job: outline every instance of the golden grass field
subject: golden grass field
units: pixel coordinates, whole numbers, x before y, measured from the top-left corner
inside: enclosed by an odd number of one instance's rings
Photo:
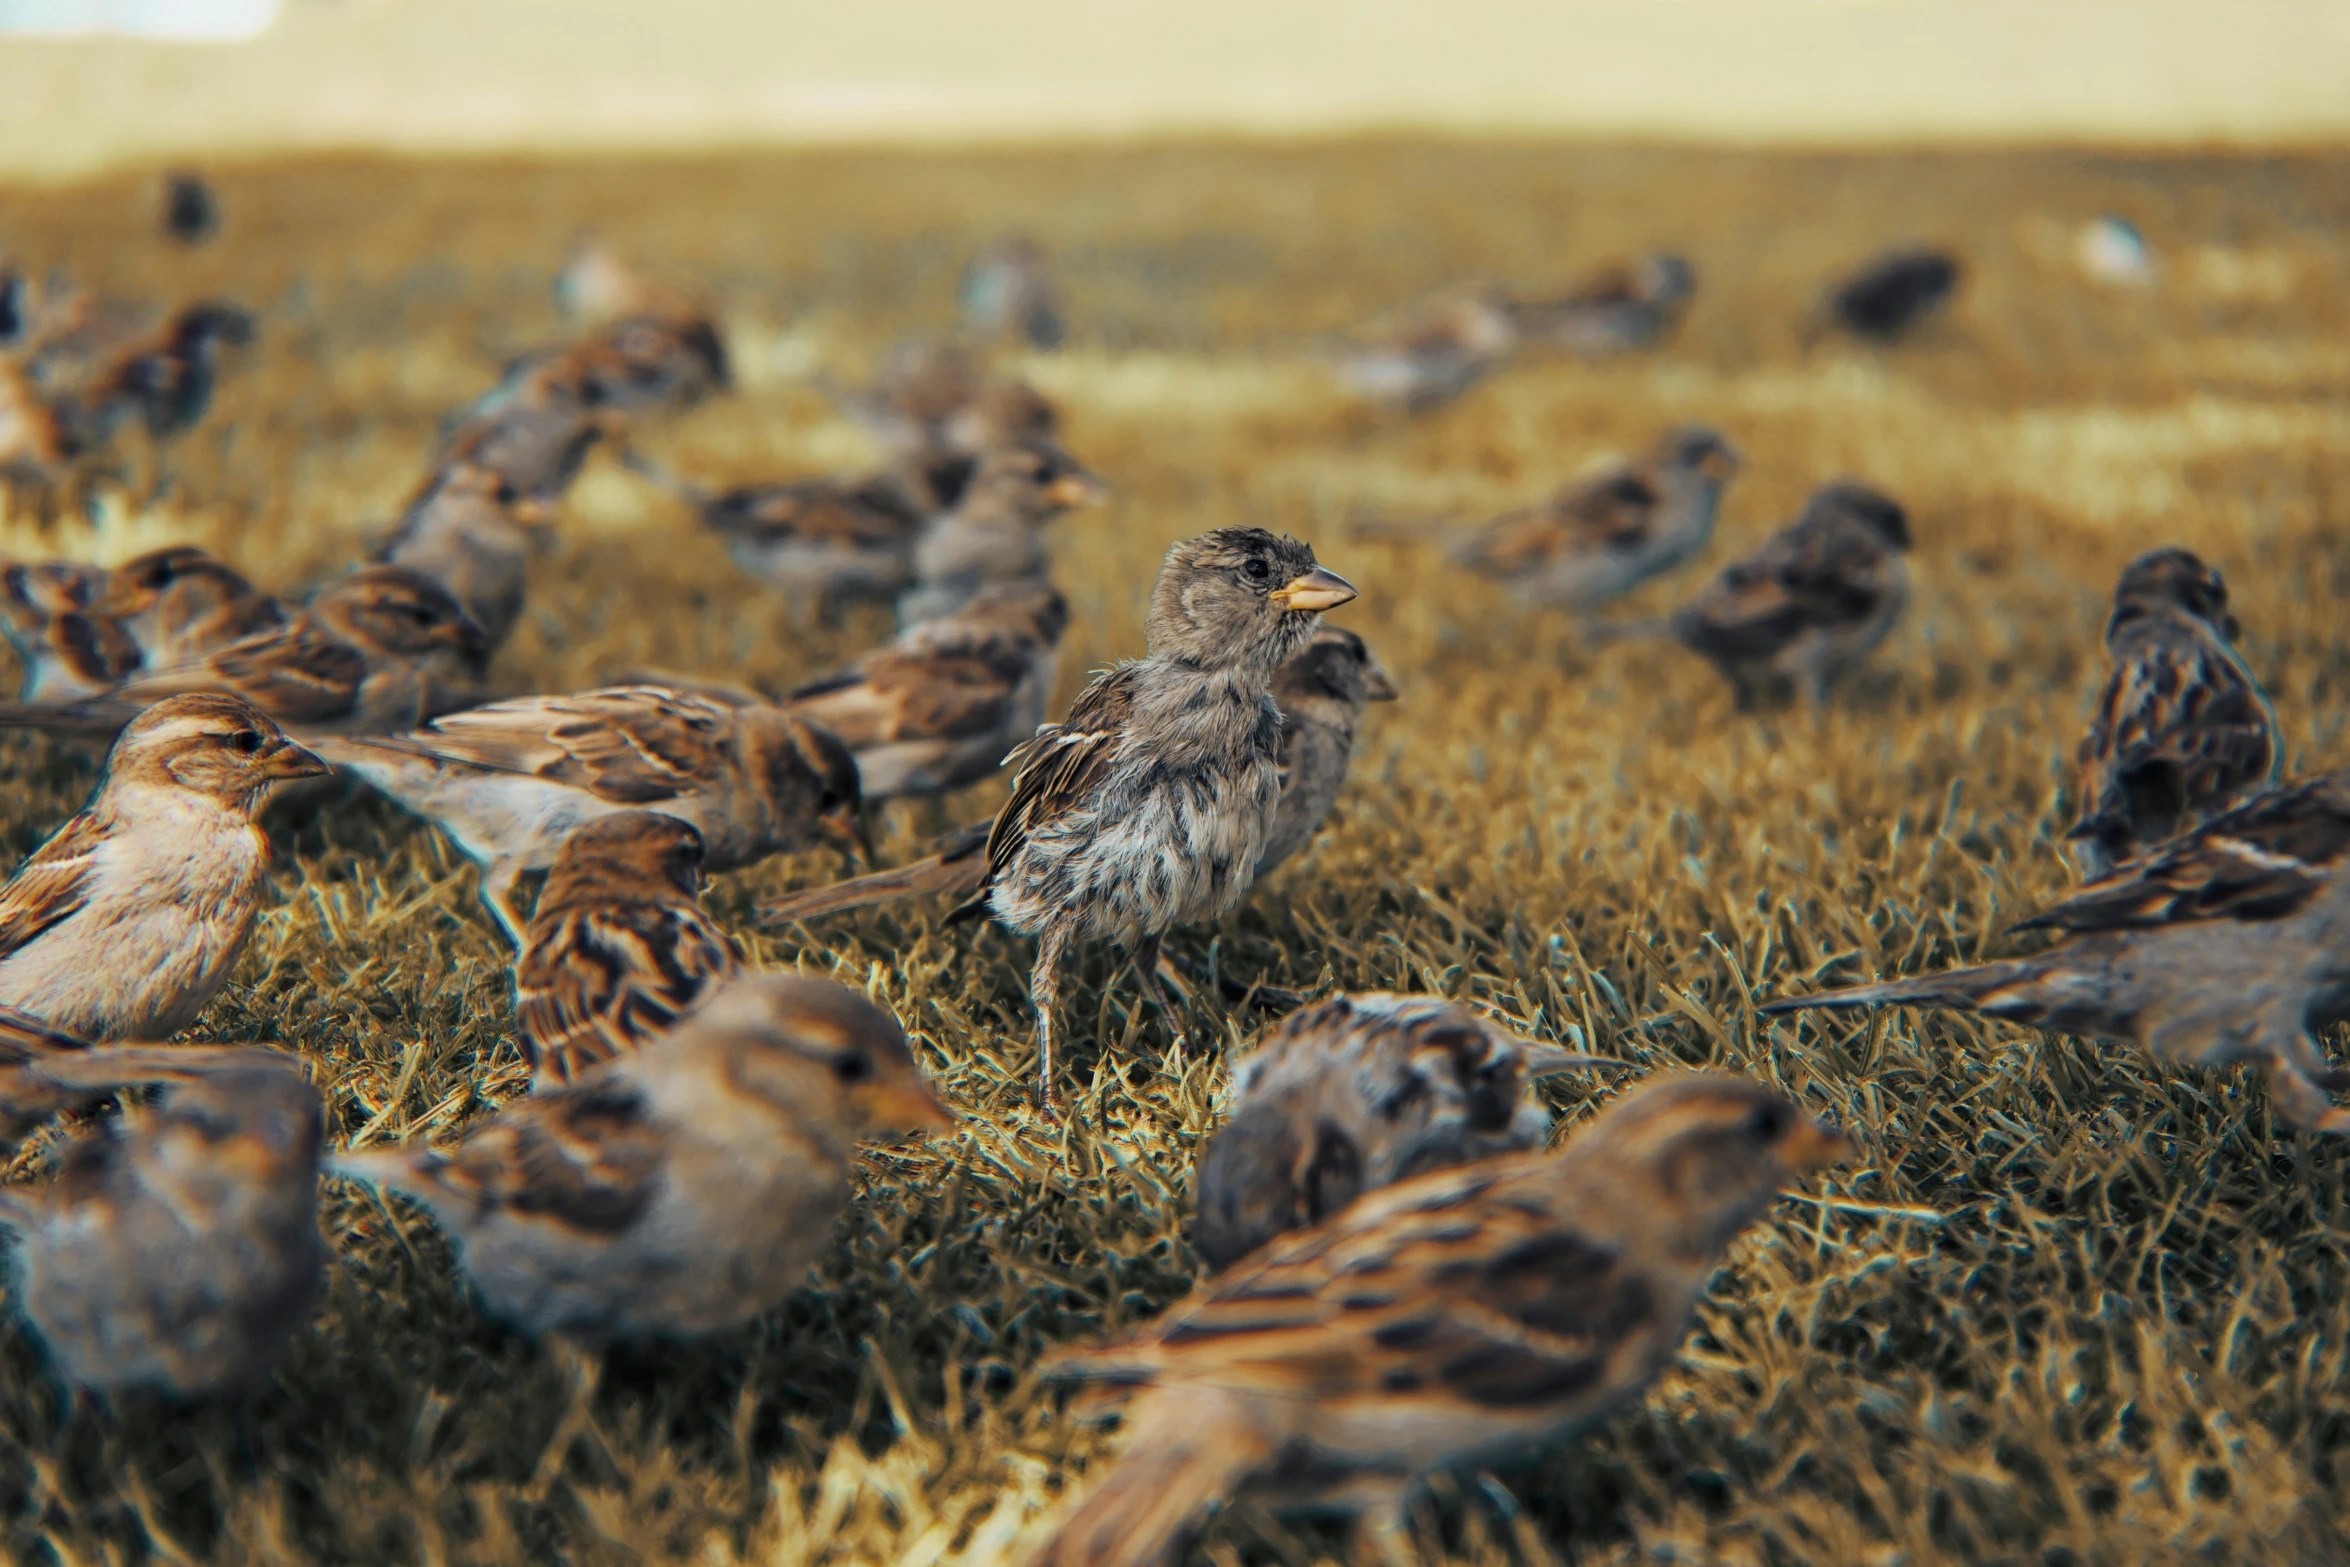
[[[1770,1564],[2328,1562],[2350,1555],[2350,1156],[2276,1134],[2256,1078],[2154,1069],[2130,1048],[1910,1014],[1759,1022],[1755,999],[1999,950],[2003,926],[2067,888],[2068,760],[2098,679],[2104,599],[2120,563],[2151,544],[2186,543],[2226,571],[2298,773],[2344,761],[2350,520],[2350,163],[2026,152],[1872,157],[1390,142],[1301,148],[753,155],[648,163],[287,162],[221,172],[226,239],[189,256],[155,243],[137,178],[0,195],[0,243],[17,256],[157,301],[224,292],[263,312],[263,329],[153,514],[0,529],[0,549],[113,557],[186,537],[296,591],[349,563],[417,481],[440,418],[555,328],[547,279],[585,228],[719,301],[743,372],[741,393],[646,431],[643,446],[686,472],[731,481],[853,466],[871,455],[805,377],[858,374],[895,340],[948,325],[961,258],[1007,225],[1030,227],[1062,256],[1077,346],[1018,366],[1067,405],[1070,445],[1116,487],[1110,506],[1056,525],[1061,575],[1077,610],[1063,681],[1138,650],[1145,588],[1170,540],[1243,519],[1297,532],[1364,591],[1342,614],[1397,677],[1403,701],[1373,711],[1341,811],[1318,845],[1177,951],[1291,987],[1435,989],[1654,1069],[1703,1063],[1771,1078],[1844,1122],[1862,1151],[1735,1250],[1674,1373],[1599,1433],[1512,1470],[1442,1485],[1417,1524],[1428,1562]],[[132,1406],[70,1433],[22,1335],[0,1338],[0,1542],[26,1562],[994,1562],[1112,1442],[1032,1375],[1045,1352],[1149,1315],[1188,1287],[1188,1175],[1222,1075],[1215,1056],[1097,1077],[1060,1128],[1031,1117],[1024,945],[913,909],[761,935],[752,903],[839,870],[814,854],[723,879],[710,900],[770,964],[838,975],[895,1009],[966,1122],[958,1136],[873,1156],[842,1239],[810,1289],[751,1331],[584,1366],[493,1329],[466,1303],[429,1223],[335,1187],[329,1296],[257,1412],[251,1463],[227,1414]],[[1706,560],[1622,607],[1653,614],[1785,519],[1818,480],[1860,474],[1912,509],[1920,590],[1908,623],[1827,710],[1748,720],[1705,666],[1665,644],[1598,650],[1419,548],[1349,541],[1357,512],[1481,514],[1521,502],[1684,418],[1718,423],[1748,457]],[[447,1136],[521,1086],[504,956],[463,865],[423,826],[363,802],[281,834],[281,897],[200,1033],[300,1050],[348,1141]],[[825,670],[884,634],[878,613],[801,634],[679,506],[600,458],[578,488],[501,673],[511,685],[563,690],[640,663],[776,682]],[[1327,333],[1429,285],[1472,272],[1542,286],[1649,243],[1685,248],[1702,274],[1694,315],[1663,354],[1595,367],[1529,362],[1411,424],[1351,406],[1312,355]],[[1824,275],[1906,237],[1959,245],[1973,271],[1954,312],[1900,351],[1798,347],[1798,319]],[[1166,1037],[1102,951],[1074,986],[1075,1065],[1161,1059]],[[0,747],[7,848],[29,849],[88,789],[87,759],[18,739]],[[2103,208],[2136,218],[2164,260],[2151,293],[2100,291],[2073,269],[2071,226]],[[1200,1561],[1315,1563],[1341,1546],[1243,1505],[1202,1538]],[[891,819],[886,855],[994,808],[994,791]],[[1262,1022],[1200,1007],[1194,1032],[1236,1046]],[[1573,1078],[1551,1086],[1570,1128],[1604,1088]]]

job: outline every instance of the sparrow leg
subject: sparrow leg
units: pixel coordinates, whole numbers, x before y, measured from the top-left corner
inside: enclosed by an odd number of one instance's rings
[[[511,906],[512,894],[523,867],[514,861],[497,861],[484,871],[479,895],[509,942],[518,954],[526,948],[525,926]]]
[[[1187,1036],[1180,1014],[1175,1011],[1160,980],[1160,967],[1167,961],[1162,949],[1163,935],[1153,934],[1144,938],[1137,949],[1134,960],[1139,983],[1148,1001],[1170,1030],[1178,1057],[1187,1048]]]
[[[1048,1119],[1058,1119],[1059,1109],[1054,1076],[1053,1028],[1061,962],[1070,940],[1066,929],[1048,924],[1041,937],[1030,980],[1030,994],[1037,1018],[1038,1076],[1034,1101],[1039,1114]]]

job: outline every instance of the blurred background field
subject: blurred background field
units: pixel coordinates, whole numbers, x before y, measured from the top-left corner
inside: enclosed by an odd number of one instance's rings
[[[1761,1025],[1750,1004],[1818,976],[1913,969],[1995,948],[2000,927],[2063,890],[2069,755],[2102,667],[2096,640],[2114,571],[2143,547],[2183,542],[2225,570],[2297,772],[2342,762],[2350,487],[2350,169],[2338,157],[2030,152],[1798,154],[1386,139],[1294,147],[1209,142],[1065,150],[756,152],[653,160],[302,158],[219,168],[224,237],[193,253],[160,244],[143,171],[0,193],[9,251],[128,297],[240,299],[261,327],[157,508],[0,524],[0,550],[116,559],[175,538],[211,545],[283,591],[342,570],[417,484],[440,420],[557,327],[547,285],[573,239],[591,231],[718,304],[742,387],[641,437],[663,463],[726,483],[856,467],[872,454],[809,377],[857,378],[897,341],[950,326],[961,262],[1008,228],[1033,232],[1061,262],[1070,347],[1007,361],[1065,404],[1069,445],[1114,486],[1110,504],[1055,525],[1058,571],[1076,609],[1060,700],[1094,667],[1139,650],[1142,598],[1170,540],[1237,520],[1297,532],[1365,591],[1345,612],[1403,689],[1368,725],[1349,791],[1320,845],[1178,950],[1295,988],[1433,988],[1649,1066],[1711,1063],[1772,1077],[1845,1122],[1864,1154],[1738,1249],[1675,1373],[1600,1434],[1520,1468],[1444,1486],[1420,1522],[1425,1560],[1468,1563],[2330,1562],[2350,1552],[2350,1270],[2344,1154],[2276,1136],[2256,1081],[2154,1070],[2128,1049],[1914,1016]],[[967,1124],[955,1138],[871,1157],[856,1208],[818,1282],[770,1321],[700,1347],[623,1352],[593,1375],[482,1323],[420,1217],[338,1194],[330,1297],[241,1442],[227,1414],[129,1410],[70,1432],[21,1337],[0,1339],[0,1549],[27,1562],[994,1562],[1102,1442],[1031,1379],[1042,1353],[1152,1312],[1188,1286],[1187,1184],[1221,1059],[1172,1060],[1110,953],[1087,958],[1071,1009],[1081,1065],[1137,1052],[1156,1072],[1102,1072],[1058,1131],[1030,1118],[1023,950],[915,909],[754,936],[755,900],[838,872],[817,854],[721,879],[710,902],[769,962],[837,974],[896,1009]],[[1712,552],[1624,608],[1653,614],[1786,519],[1823,478],[1862,475],[1911,508],[1921,589],[1907,624],[1827,710],[1748,720],[1698,661],[1662,644],[1597,650],[1418,547],[1350,540],[1359,514],[1483,517],[1690,419],[1718,424],[1747,456]],[[340,1137],[439,1137],[521,1086],[504,956],[460,863],[423,827],[365,802],[294,824],[281,838],[282,898],[201,1033],[281,1042],[312,1059]],[[879,614],[801,633],[675,502],[601,456],[576,489],[497,674],[512,687],[565,690],[644,664],[787,685],[879,640]],[[1352,403],[1315,355],[1334,330],[1467,273],[1539,290],[1652,244],[1684,250],[1701,276],[1692,316],[1657,356],[1513,365],[1444,411],[1407,423]],[[1905,238],[1952,244],[1971,269],[1956,308],[1899,350],[1800,346],[1797,325],[1824,277]],[[0,837],[24,851],[90,786],[88,759],[19,738],[0,745]],[[2101,210],[2136,221],[2159,259],[2150,290],[2100,288],[2075,265],[2075,228]],[[1200,1561],[1333,1559],[1338,1541],[1243,1506],[1210,1530]],[[887,857],[992,809],[1000,788],[888,820]],[[1259,1024],[1200,1008],[1194,1031],[1233,1045]],[[1552,1085],[1570,1126],[1599,1088]]]

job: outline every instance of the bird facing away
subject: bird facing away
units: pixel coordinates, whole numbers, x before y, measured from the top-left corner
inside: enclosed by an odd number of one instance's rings
[[[1909,249],[1884,253],[1832,288],[1806,331],[1807,342],[1832,326],[1870,342],[1890,344],[1904,338],[1944,306],[1955,293],[1963,274],[1957,257],[1938,249]]]
[[[2239,632],[2220,573],[2183,548],[2170,547],[2142,554],[2121,572],[2104,638],[2113,668],[2079,752],[2079,819],[2067,834],[2092,879],[2274,782],[2281,752],[2274,712],[2233,644]]]
[[[286,623],[241,638],[187,663],[139,670],[103,694],[74,702],[0,705],[0,726],[44,728],[64,733],[110,736],[150,704],[172,695],[209,691],[237,697],[305,736],[396,732],[419,723],[437,691],[453,686],[485,649],[480,631],[438,583],[401,567],[374,565],[335,582]]]
[[[1685,316],[1696,287],[1695,269],[1684,257],[1668,253],[1649,253],[1628,264],[1611,265],[1583,281],[1571,292],[1557,300],[1521,302],[1513,307],[1513,318],[1522,337],[1529,342],[1547,343],[1582,358],[1598,358],[1651,347],[1668,335]]]
[[[986,780],[1040,724],[1056,678],[1058,646],[1069,618],[1062,595],[1045,580],[1024,580],[984,587],[958,613],[912,626],[888,646],[866,655],[838,674],[801,686],[784,701],[789,712],[836,735],[855,756],[866,801],[950,792]]]
[[[959,291],[959,305],[963,329],[977,337],[1009,339],[1044,351],[1061,347],[1066,332],[1050,260],[1037,242],[1027,235],[1010,235],[992,245],[973,258],[964,271]]]
[[[1632,1090],[1554,1153],[1529,1150],[1423,1175],[1368,1194],[1317,1227],[1280,1238],[1209,1283],[1127,1341],[1064,1362],[1062,1373],[1130,1390],[1124,1451],[1075,1512],[1025,1559],[1033,1567],[1154,1567],[1169,1562],[1205,1510],[1242,1488],[1274,1505],[1354,1512],[1370,1535],[1392,1530],[1414,1489],[1434,1471],[1498,1462],[1579,1435],[1626,1405],[1668,1367],[1687,1335],[1698,1301],[1733,1240],[1768,1212],[1785,1184],[1847,1152],[1844,1140],[1764,1085],[1713,1074],[1674,1077]]]
[[[1912,544],[1906,514],[1896,502],[1863,484],[1839,480],[1815,492],[1796,521],[1773,536],[1754,554],[1722,571],[1694,600],[1671,615],[1669,629],[1676,640],[1709,660],[1731,682],[1741,711],[1783,700],[1798,690],[1815,704],[1889,634],[1908,603],[1910,587],[1904,555]]]
[[[270,846],[255,818],[277,785],[326,772],[326,765],[260,712],[233,697],[203,694],[168,698],[141,713],[116,740],[95,790],[83,808],[33,851],[0,890],[0,1002],[74,1035],[97,1041],[166,1038],[193,1022],[217,992],[244,948],[259,909]]]
[[[828,1244],[849,1195],[859,1141],[949,1129],[952,1120],[917,1068],[897,1021],[860,995],[825,980],[779,974],[737,980],[669,1033],[576,1081],[511,1102],[447,1152],[407,1148],[344,1154],[335,1170],[419,1201],[455,1243],[464,1271],[486,1311],[527,1334],[566,1334],[588,1342],[722,1332],[770,1309],[800,1284]]]
[[[527,569],[536,531],[554,519],[552,507],[527,497],[507,478],[480,464],[460,460],[433,476],[409,504],[398,527],[375,551],[376,561],[413,570],[439,583],[482,632],[484,662],[504,641],[524,608]]]
[[[1280,716],[1269,691],[1274,670],[1311,640],[1320,613],[1358,596],[1344,580],[1316,564],[1310,546],[1254,528],[1230,526],[1176,544],[1165,558],[1146,619],[1147,657],[1104,672],[1082,692],[1061,724],[1043,726],[1017,755],[1012,797],[989,834],[986,883],[950,920],[990,915],[1015,932],[1040,938],[1029,987],[1038,1018],[1038,1107],[1053,1112],[1053,1017],[1063,956],[1078,941],[1114,939],[1132,950],[1141,987],[1163,1016],[1171,1018],[1157,976],[1161,938],[1175,926],[1215,917],[1244,895],[1271,835],[1279,797]]]
[[[442,829],[467,857],[484,867],[481,897],[517,949],[525,945],[525,928],[509,901],[519,876],[551,867],[563,843],[587,820],[641,807],[683,819],[700,831],[710,870],[733,870],[773,854],[812,847],[820,834],[861,848],[864,842],[855,759],[835,737],[773,706],[732,703],[648,684],[511,701],[449,714],[407,735],[319,742],[325,758]]]
[[[1072,508],[1090,504],[1106,493],[1100,482],[1057,447],[1020,445],[984,455],[956,506],[926,523],[915,541],[912,557],[915,583],[897,604],[902,627],[949,616],[964,608],[984,588],[1003,583],[1044,580],[1052,567],[1041,533],[1043,526]]]
[[[1193,1243],[1212,1270],[1227,1268],[1277,1236],[1324,1222],[1362,1194],[1428,1171],[1540,1146],[1549,1130],[1550,1113],[1533,1092],[1534,1078],[1578,1068],[1627,1065],[1523,1039],[1444,997],[1374,992],[1334,998],[1294,1011],[1230,1068],[1226,1118],[1201,1153],[1196,1180]]]
[[[656,1039],[743,969],[742,950],[699,906],[704,849],[700,833],[686,821],[652,811],[628,810],[590,820],[566,839],[554,861],[526,934],[515,975],[517,1034],[538,1086],[574,1081],[590,1068]]]
[[[1337,357],[1339,370],[1360,397],[1408,413],[1424,412],[1452,401],[1502,365],[1519,347],[1519,333],[1511,301],[1497,288],[1481,287],[1456,291],[1407,310],[1391,321],[1364,328]]]
[[[1256,866],[1255,876],[1261,878],[1307,845],[1320,830],[1345,783],[1361,718],[1368,703],[1397,700],[1397,689],[1362,639],[1350,630],[1326,624],[1318,627],[1311,641],[1276,670],[1270,689],[1283,719],[1278,756],[1280,794],[1273,827]]]
[[[80,1087],[96,1089],[111,1069],[114,1088],[159,1081],[169,1084],[161,1102],[68,1144],[53,1182],[0,1189],[0,1227],[14,1232],[10,1296],[67,1384],[100,1394],[146,1388],[183,1400],[253,1395],[263,1389],[279,1356],[313,1309],[323,1281],[325,1250],[317,1223],[322,1116],[319,1097],[289,1058],[264,1049],[214,1050],[182,1066],[160,1060],[169,1052],[96,1050],[77,1063]]]
[[[2014,928],[2060,930],[2067,939],[2038,955],[1769,1003],[1764,1012],[1887,1004],[1945,1008],[2034,1025],[2054,1032],[2132,1039],[2157,1060],[2214,1067],[2250,1060],[2267,1074],[2275,1119],[2288,1129],[2331,1135],[2350,1133],[2350,1114],[2329,1102],[2327,1091],[2350,1086],[2350,1074],[2329,1069],[2314,1038],[2315,1030],[2350,1017],[2350,945],[2342,937],[2350,906],[2350,770],[2321,776],[2254,797],[2076,891],[2071,897]]]
[[[1718,432],[1699,425],[1668,430],[1640,461],[1615,466],[1566,488],[1545,504],[1496,519],[1457,544],[1452,553],[1459,563],[1506,584],[1522,601],[1587,613],[1694,557],[1711,541],[1724,489],[1741,464],[1737,452]]]

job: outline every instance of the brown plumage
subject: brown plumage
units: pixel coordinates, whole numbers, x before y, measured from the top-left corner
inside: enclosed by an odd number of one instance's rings
[[[553,507],[524,493],[511,479],[480,463],[460,459],[432,476],[409,503],[398,526],[374,551],[375,560],[417,572],[440,584],[481,631],[484,647],[476,668],[501,646],[521,614],[536,532],[554,519]]]
[[[193,546],[173,546],[143,554],[111,570],[62,561],[11,565],[0,571],[0,626],[24,664],[20,701],[72,701],[105,694],[142,669],[163,669],[190,662],[242,638],[283,625],[286,611],[223,561]]]
[[[1673,331],[1687,311],[1696,286],[1695,270],[1685,258],[1668,253],[1649,253],[1629,262],[1611,265],[1586,278],[1564,296],[1550,300],[1519,302],[1512,311],[1516,325],[1527,342],[1549,344],[1584,358],[1596,358],[1651,347]]]
[[[1451,291],[1361,329],[1336,358],[1340,371],[1361,396],[1405,412],[1422,412],[1449,403],[1508,360],[1521,341],[1511,302],[1500,289],[1487,286]]]

